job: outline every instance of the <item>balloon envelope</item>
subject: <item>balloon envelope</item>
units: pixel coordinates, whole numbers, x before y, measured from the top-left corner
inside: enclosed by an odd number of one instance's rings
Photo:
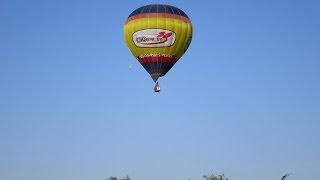
[[[154,5],[147,5],[134,10],[128,17],[124,27],[124,34],[125,40],[129,49],[150,75],[155,82],[157,81],[160,76],[164,76],[182,56],[188,48],[192,38],[192,25],[188,16],[181,10],[173,6],[156,4]]]

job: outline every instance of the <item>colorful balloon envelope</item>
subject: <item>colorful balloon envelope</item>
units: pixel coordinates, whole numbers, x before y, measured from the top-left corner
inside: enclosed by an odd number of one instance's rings
[[[154,4],[156,5],[147,5],[134,10],[128,17],[124,27],[124,35],[127,45],[131,52],[150,75],[155,82],[157,82],[158,78],[165,75],[182,56],[188,48],[192,38],[192,25],[188,16],[181,10],[175,7],[168,5]]]

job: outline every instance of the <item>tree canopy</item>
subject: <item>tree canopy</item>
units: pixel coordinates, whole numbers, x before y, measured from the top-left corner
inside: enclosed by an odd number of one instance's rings
[[[212,173],[213,174],[205,175],[202,177],[206,180],[229,180],[224,174],[218,175],[216,175]]]

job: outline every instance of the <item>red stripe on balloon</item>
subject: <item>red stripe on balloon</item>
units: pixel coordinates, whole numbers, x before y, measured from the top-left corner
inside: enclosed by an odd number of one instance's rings
[[[144,57],[142,58],[138,58],[138,59],[140,63],[155,62],[164,62],[171,63],[175,63],[177,62],[177,58],[175,57]]]

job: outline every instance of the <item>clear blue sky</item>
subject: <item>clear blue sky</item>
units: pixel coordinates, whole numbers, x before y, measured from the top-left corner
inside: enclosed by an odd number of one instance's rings
[[[114,0],[84,1],[0,0],[0,180],[103,180],[110,176],[122,177],[128,175],[134,180],[200,180],[203,175],[211,173],[224,173],[232,180],[276,180],[286,173],[293,173],[288,180],[319,179],[320,162],[320,0],[245,0],[239,1],[217,0],[158,0]],[[185,55],[161,81],[162,93],[153,93],[154,82],[128,51],[123,38],[123,26],[128,15],[137,7],[154,3],[163,3],[179,7],[189,15],[194,27],[193,42]]]

